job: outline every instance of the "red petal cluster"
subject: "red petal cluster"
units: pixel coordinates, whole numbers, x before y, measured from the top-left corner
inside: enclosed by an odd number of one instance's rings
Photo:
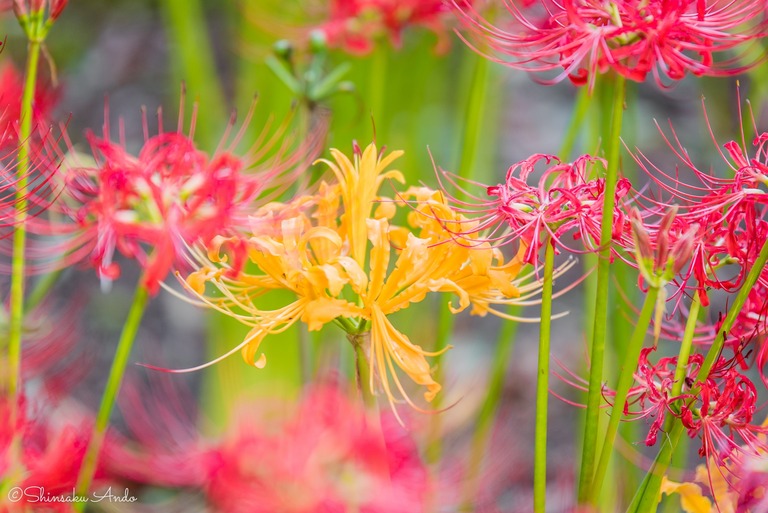
[[[473,232],[491,230],[490,240],[503,242],[518,240],[525,249],[525,261],[534,265],[538,262],[540,250],[549,238],[556,247],[572,252],[598,251],[605,185],[604,178],[589,179],[595,166],[605,166],[605,160],[585,154],[571,163],[562,163],[555,155],[536,154],[513,165],[508,169],[504,183],[485,187],[489,199],[475,198],[482,203],[471,207],[464,206],[463,211],[483,214]],[[619,179],[615,195],[617,205],[613,218],[613,238],[620,239],[629,237],[625,230],[626,216],[618,206],[632,187],[627,179]],[[563,237],[570,232],[575,240],[582,240],[585,248],[581,250],[570,247],[563,241]],[[549,166],[540,174],[536,185],[528,185],[538,163],[543,163]]]
[[[537,73],[562,70],[553,77],[541,81],[548,83],[558,82],[567,77],[576,84],[593,86],[596,75],[611,70],[631,80],[643,82],[650,73],[662,88],[670,82],[681,79],[687,74],[717,76],[739,74],[749,67],[739,55],[717,60],[715,55],[733,50],[746,54],[746,45],[766,35],[766,0],[539,0],[538,5],[522,9],[510,0],[504,3],[512,18],[509,26],[491,23],[463,0],[453,0],[460,17],[470,32],[468,44],[495,61],[517,68]]]
[[[90,132],[87,136],[93,154],[93,164],[78,163],[72,156],[63,168],[65,187],[57,206],[68,222],[51,221],[30,223],[30,232],[49,237],[64,237],[53,250],[49,245],[32,253],[32,260],[46,260],[53,251],[60,259],[49,265],[66,266],[87,259],[103,280],[112,281],[120,275],[120,267],[115,260],[116,252],[139,263],[143,269],[143,285],[154,294],[173,267],[183,266],[187,247],[199,241],[208,242],[216,235],[232,233],[238,227],[244,227],[256,201],[267,201],[282,191],[313,156],[315,143],[310,143],[288,156],[283,148],[266,147],[253,149],[241,157],[233,152],[242,135],[242,130],[227,147],[210,155],[197,147],[191,137],[179,130],[148,137],[137,155],[130,154],[123,143],[111,140],[105,124],[105,136],[99,137]]]
[[[662,357],[654,364],[648,361],[655,348],[647,348],[642,351],[635,377],[636,385],[631,388],[624,408],[625,414],[634,419],[653,418],[645,443],[650,446],[655,444],[668,414],[680,418],[690,437],[701,439],[700,455],[708,459],[716,456],[721,463],[727,458],[735,459],[734,452],[746,454],[757,454],[768,449],[764,436],[768,428],[752,423],[757,406],[757,391],[750,379],[736,370],[733,362],[720,358],[704,383],[697,381],[697,374],[704,360],[702,354],[693,354],[689,358],[681,394],[673,395],[673,389],[678,357]],[[604,394],[610,398],[612,392],[604,389]]]

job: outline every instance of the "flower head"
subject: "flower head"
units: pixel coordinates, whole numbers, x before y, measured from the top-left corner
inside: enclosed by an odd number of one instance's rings
[[[605,182],[603,178],[589,179],[593,165],[606,165],[603,159],[586,155],[581,156],[572,163],[562,163],[555,155],[536,154],[513,165],[508,169],[504,183],[486,187],[487,198],[474,198],[478,205],[473,205],[457,200],[453,200],[460,212],[481,214],[477,224],[464,231],[476,237],[477,232],[492,230],[492,235],[486,239],[492,242],[519,241],[524,261],[534,265],[538,263],[542,247],[548,240],[558,248],[573,252],[585,251],[573,248],[564,239],[565,234],[572,234],[574,239],[582,241],[586,251],[598,251]],[[629,180],[620,179],[616,191],[616,206],[613,218],[613,239],[627,238],[624,228],[626,216],[619,207],[621,200],[631,188]],[[529,183],[537,165],[542,162],[547,166],[534,185]]]
[[[644,81],[650,73],[662,88],[669,82],[682,79],[686,74],[717,76],[738,74],[751,66],[738,56],[722,59],[716,59],[719,54],[734,50],[747,54],[749,44],[766,35],[766,8],[764,0],[566,0],[560,1],[540,0],[538,8],[519,8],[512,2],[504,2],[513,19],[509,29],[502,28],[483,18],[463,0],[453,0],[479,51],[504,64],[536,73],[562,70],[553,78],[542,81],[549,83],[558,82],[567,77],[576,84],[593,86],[597,75],[610,70],[634,81]]]
[[[431,291],[456,295],[459,303],[450,307],[454,313],[470,308],[473,314],[497,313],[492,306],[507,303],[523,293],[528,298],[538,289],[538,284],[524,285],[517,278],[523,263],[517,258],[505,263],[501,252],[480,241],[473,244],[457,243],[452,234],[472,224],[448,205],[441,193],[423,188],[411,189],[394,200],[381,197],[379,190],[385,180],[403,181],[400,172],[386,169],[402,153],[379,154],[374,144],[355,154],[353,161],[337,150],[330,150],[334,160],[323,160],[335,176],[335,182],[322,182],[316,194],[300,196],[287,203],[267,205],[252,217],[251,236],[246,239],[217,237],[206,256],[200,255],[200,268],[185,281],[203,302],[234,317],[253,328],[245,340],[222,359],[240,348],[246,361],[262,367],[267,359],[260,351],[260,344],[270,333],[283,331],[301,319],[313,331],[335,321],[365,353],[371,369],[369,387],[374,392],[377,381],[391,403],[397,394],[413,405],[398,375],[398,369],[427,389],[423,397],[430,402],[442,387],[433,378],[426,357],[433,355],[395,328],[387,316],[423,300]],[[290,290],[297,299],[281,308],[263,308],[256,299],[276,289]],[[230,257],[245,251],[257,272],[236,271],[227,266]],[[398,226],[393,221],[398,210],[407,210],[407,226]]]
[[[274,148],[275,138],[264,148],[255,147],[242,158],[234,152],[243,134],[242,130],[225,148],[223,144],[211,155],[197,148],[190,135],[183,134],[181,119],[177,130],[145,138],[145,143],[137,155],[129,153],[122,142],[114,142],[109,135],[109,124],[105,123],[104,136],[88,135],[93,155],[92,163],[71,154],[63,167],[65,186],[60,203],[62,212],[69,220],[65,222],[50,221],[33,224],[29,230],[42,235],[64,237],[56,251],[65,254],[54,265],[69,265],[87,258],[105,283],[117,279],[121,270],[115,258],[117,252],[136,260],[143,268],[142,284],[154,294],[171,269],[184,263],[186,247],[200,240],[207,242],[217,235],[246,224],[247,213],[255,201],[266,200],[282,189],[301,167],[311,149],[311,144],[286,157],[283,148]],[[50,247],[44,247],[40,252],[50,255]],[[269,156],[275,150],[277,156]]]
[[[441,0],[330,0],[328,10],[328,19],[318,28],[326,37],[330,47],[341,47],[354,54],[366,54],[373,50],[377,38],[388,37],[394,45],[399,45],[404,30],[410,26],[419,26],[427,28],[437,34],[440,40],[438,48],[444,50],[448,45],[447,36],[446,15],[448,11],[447,5]]]

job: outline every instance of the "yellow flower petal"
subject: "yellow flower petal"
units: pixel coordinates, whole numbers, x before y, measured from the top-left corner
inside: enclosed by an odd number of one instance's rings
[[[668,480],[665,475],[662,479],[661,489],[661,493],[669,495],[674,493],[680,495],[681,507],[686,513],[712,513],[715,511],[709,499],[703,496],[701,488],[697,485],[692,483],[678,483]]]

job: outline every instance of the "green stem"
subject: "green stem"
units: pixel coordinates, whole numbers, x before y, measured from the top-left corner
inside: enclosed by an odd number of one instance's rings
[[[753,264],[744,283],[732,304],[717,336],[709,350],[702,365],[697,374],[697,382],[704,382],[708,377],[710,372],[721,352],[726,339],[727,334],[732,328],[751,291],[768,261],[768,240],[766,240],[756,260]],[[674,419],[673,426],[658,455],[651,470],[646,476],[628,511],[634,513],[641,513],[654,511],[658,498],[662,479],[668,468],[677,444],[683,431],[682,422],[678,419]],[[696,395],[696,389],[691,394]]]
[[[503,320],[496,344],[496,350],[493,357],[491,375],[488,385],[488,391],[479,415],[472,438],[467,473],[464,482],[464,489],[462,497],[462,511],[471,511],[473,498],[477,492],[478,478],[483,456],[487,447],[491,430],[503,389],[504,380],[514,346],[514,341],[518,323],[510,320]],[[521,308],[517,306],[510,306],[507,314],[514,316],[518,315]]]
[[[24,305],[24,311],[29,312],[38,306],[47,295],[48,293],[58,280],[63,272],[63,270],[57,270],[47,274],[38,280],[34,287],[31,291]]]
[[[389,53],[387,43],[380,40],[376,45],[371,57],[368,89],[370,94],[369,101],[370,114],[373,118],[378,133],[385,131],[384,122],[387,118],[384,109],[385,84],[388,82],[387,77],[387,73]]]
[[[583,123],[589,108],[591,98],[587,87],[582,87],[578,89],[576,101],[573,112],[560,149],[559,156],[563,161],[569,161],[577,137],[583,130]]]
[[[551,240],[546,240],[545,258],[542,295],[538,366],[536,397],[534,463],[534,513],[545,513],[546,489],[547,437],[547,424],[549,389],[549,370],[553,281],[554,267],[554,247]]]
[[[469,91],[470,96],[467,102],[464,118],[465,122],[465,127],[460,148],[460,156],[458,170],[458,175],[465,179],[472,179],[475,175],[479,152],[482,142],[481,138],[483,127],[483,120],[489,97],[488,92],[490,72],[488,59],[476,56],[471,56],[475,59]]]
[[[148,291],[143,285],[139,285],[136,290],[133,301],[121,334],[97,415],[90,442],[83,461],[78,478],[77,489],[77,496],[84,497],[88,493],[95,473],[99,455],[114,404],[120,388],[133,344],[146,306],[149,299]],[[77,510],[81,512],[85,503],[77,503]]]
[[[466,122],[464,131],[461,137],[458,174],[461,178],[472,179],[477,166],[480,149],[483,142],[481,136],[483,128],[483,120],[487,105],[490,70],[487,59],[471,56],[475,59],[470,83],[469,96],[466,104],[465,115]],[[447,297],[440,303],[438,317],[438,329],[434,349],[440,351],[446,346],[453,329],[454,317],[448,306],[451,299]],[[427,451],[427,461],[434,463],[440,459],[442,442],[441,433],[441,415],[433,415],[430,424],[430,441]],[[434,357],[435,380],[440,383],[444,375],[443,352]],[[439,394],[432,405],[436,410],[440,409],[442,398]],[[462,196],[460,190],[457,195]]]
[[[376,400],[369,385],[370,381],[370,366],[366,350],[366,344],[370,351],[370,332],[355,334],[348,334],[348,339],[351,342],[355,352],[355,365],[357,386],[366,408],[373,409],[376,405]]]
[[[27,214],[28,201],[26,196],[30,169],[30,141],[33,123],[33,105],[41,47],[43,38],[41,33],[43,29],[42,10],[29,18],[28,45],[24,87],[21,101],[19,127],[19,140],[15,218],[16,228],[13,235],[13,245],[9,309],[8,360],[8,377],[7,390],[10,411],[9,425],[16,425],[19,417],[18,404],[18,397],[21,387],[21,357],[24,311],[25,281],[25,259],[26,237],[25,221]],[[21,439],[13,435],[9,451],[12,468],[21,456]]]
[[[607,151],[607,165],[601,226],[600,249],[597,273],[596,302],[590,363],[590,370],[581,467],[578,491],[579,502],[586,502],[591,486],[591,480],[594,474],[602,383],[609,302],[610,264],[611,241],[615,200],[615,192],[618,176],[620,153],[620,139],[625,93],[625,79],[618,75],[615,82],[611,128]]]
[[[188,89],[195,99],[199,98],[205,100],[205,111],[199,115],[196,129],[205,145],[212,148],[218,140],[220,131],[227,119],[226,103],[221,88],[212,51],[213,46],[210,40],[205,21],[201,0],[164,0],[162,4],[164,8],[173,55],[172,62],[176,63],[177,73],[186,82]]]
[[[449,338],[453,330],[454,320],[454,315],[449,311],[450,296],[445,294],[440,296],[438,316],[438,323],[434,346],[433,347],[435,351],[441,351],[447,344]],[[436,414],[431,416],[430,420],[429,435],[429,443],[426,452],[426,460],[430,463],[434,463],[438,462],[442,453],[442,415]],[[444,352],[436,355],[433,360],[434,374],[435,382],[442,383],[445,374],[444,369]],[[436,410],[441,409],[443,394],[438,394],[432,402],[432,407]]]
[[[685,376],[692,347],[693,338],[695,334],[695,327],[697,322],[701,304],[699,294],[695,293],[691,306],[680,348],[672,388],[672,396],[676,397],[681,394]]]
[[[614,401],[608,426],[596,471],[592,483],[590,501],[593,505],[597,504],[608,465],[612,455],[614,442],[624,410],[627,395],[634,380],[634,372],[637,367],[637,362],[641,352],[646,333],[652,317],[659,291],[658,287],[652,287],[646,295],[640,315],[626,349],[624,360],[616,387]]]

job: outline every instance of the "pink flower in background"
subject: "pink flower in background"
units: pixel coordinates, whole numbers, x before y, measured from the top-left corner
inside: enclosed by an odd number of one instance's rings
[[[7,400],[0,401],[0,473],[3,477],[18,476],[19,481],[10,484],[16,488],[0,498],[0,511],[56,511],[71,512],[71,504],[50,501],[42,502],[39,497],[71,496],[91,432],[91,421],[87,419],[76,422],[63,419],[77,417],[71,412],[57,411],[55,416],[49,403],[36,404],[32,401],[20,400],[18,410],[22,413],[15,426],[10,424],[11,414]],[[14,462],[11,453],[11,442],[14,438],[21,441],[21,461]],[[99,467],[96,479],[102,479],[104,474]],[[25,491],[24,495],[18,495],[18,491]]]
[[[477,51],[502,64],[536,73],[554,72],[554,77],[543,79],[543,83],[555,83],[567,78],[578,85],[588,84],[593,87],[596,75],[612,71],[634,81],[644,81],[649,73],[662,88],[670,82],[682,79],[686,74],[716,76],[733,75],[743,72],[756,62],[742,59],[750,51],[749,44],[766,35],[766,0],[562,0],[540,0],[537,6],[522,8],[511,2],[503,2],[512,18],[508,25],[486,19],[464,0],[453,0],[458,14],[469,33],[466,39]],[[735,51],[723,59],[719,55]]]
[[[150,485],[201,488],[211,510],[222,513],[303,513],[360,511],[374,513],[414,513],[423,511],[429,488],[428,474],[415,444],[393,416],[383,412],[381,419],[366,412],[361,403],[352,400],[336,385],[320,384],[308,389],[296,407],[282,403],[280,411],[290,412],[277,417],[258,405],[239,410],[245,412],[218,440],[209,440],[198,434],[192,420],[180,418],[178,391],[153,403],[141,399],[142,395],[129,387],[127,397],[131,413],[130,427],[140,445],[126,441],[107,444],[103,459],[114,476]]]
[[[433,31],[438,37],[438,51],[447,49],[448,42],[447,37],[448,30],[445,15],[449,10],[444,0],[329,0],[328,19],[318,28],[326,37],[330,47],[340,47],[354,54],[366,54],[373,50],[377,39],[386,37],[396,46],[400,45],[403,31],[410,26],[420,26]]]

